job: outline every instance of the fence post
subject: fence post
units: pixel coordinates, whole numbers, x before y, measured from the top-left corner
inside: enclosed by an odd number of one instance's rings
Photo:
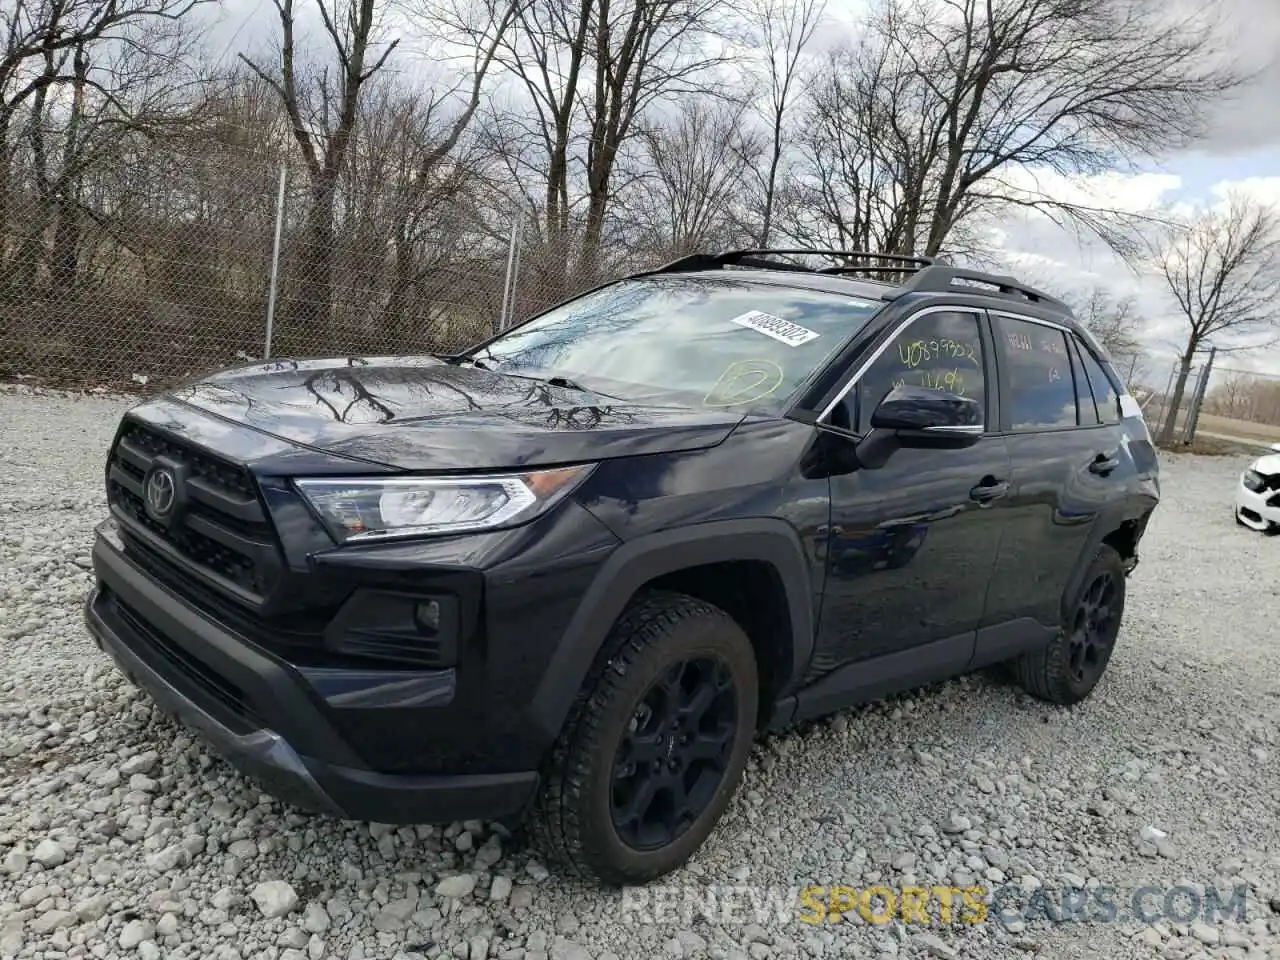
[[[272,346],[273,330],[279,271],[279,257],[283,222],[287,173],[287,164],[282,163],[280,173],[277,202],[272,258],[270,274],[265,336],[264,359],[270,359]]]
[[[513,221],[509,245],[504,284],[502,309],[498,324],[498,333],[505,328],[507,315],[513,287],[513,271],[519,223],[518,218]]]
[[[517,227],[515,235],[515,256],[511,274],[510,299],[510,305],[508,313],[504,321],[504,329],[508,328],[513,324],[516,301],[516,293],[520,269],[523,240],[523,231]]]
[[[1188,416],[1185,442],[1189,443],[1194,439],[1201,407],[1208,388],[1208,384],[1216,354],[1216,347],[1211,347],[1210,352],[1197,387]]]
[[[1172,404],[1172,390],[1179,367],[1179,361],[1175,360],[1170,373],[1163,396],[1163,404],[1164,410],[1161,429],[1157,436],[1161,436],[1167,427],[1171,435],[1176,426],[1176,409]]]

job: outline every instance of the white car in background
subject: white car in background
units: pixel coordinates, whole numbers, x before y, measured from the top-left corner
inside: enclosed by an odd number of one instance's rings
[[[1240,524],[1256,530],[1268,532],[1280,531],[1280,444],[1273,444],[1271,448],[1279,452],[1264,456],[1254,461],[1242,474],[1237,488],[1235,504],[1235,517]]]

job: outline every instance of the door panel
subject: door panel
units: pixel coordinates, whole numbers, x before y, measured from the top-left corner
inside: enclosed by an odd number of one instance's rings
[[[1089,470],[1096,456],[1106,448],[1111,430],[1105,426],[1085,429],[1011,435],[1007,439],[1014,484],[1007,506],[1008,522],[1005,526],[996,573],[988,595],[984,625],[992,625],[1023,617],[1032,618],[1048,627],[1058,625],[1062,595],[1080,554],[1087,547],[1095,519],[1111,497],[1112,480]]]
[[[1118,479],[1105,462],[1119,455],[1116,427],[1098,423],[1099,416],[1078,358],[1061,328],[996,314],[991,320],[1001,363],[1002,403],[1014,484],[1006,506],[1008,519],[983,622],[992,625],[1029,617],[1050,628],[1060,623],[1062,595],[1083,551],[1088,547],[1096,519],[1112,497]]]
[[[975,631],[983,614],[986,586],[995,566],[1004,500],[978,502],[970,494],[986,478],[1008,478],[1009,466],[1003,440],[993,436],[962,450],[898,450],[883,467],[831,478],[833,527],[828,548],[828,567],[816,667],[826,669]]]
[[[996,562],[1010,470],[1004,439],[991,435],[963,448],[898,449],[877,469],[861,468],[831,477],[831,522],[827,550],[827,574],[814,667],[817,674],[849,663],[897,653],[937,641],[971,642],[983,613],[986,587]],[[924,310],[876,353],[833,418],[860,435],[866,434],[873,409],[895,383],[949,389],[987,403],[989,347],[982,334],[981,315],[967,310]]]

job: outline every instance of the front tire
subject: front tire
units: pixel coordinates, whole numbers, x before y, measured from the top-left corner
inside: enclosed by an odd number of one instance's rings
[[[1042,649],[1016,660],[1014,670],[1017,681],[1027,692],[1040,699],[1063,706],[1079,703],[1088,697],[1101,679],[1109,662],[1120,627],[1124,609],[1126,580],[1122,558],[1114,548],[1103,543],[1084,576],[1078,596],[1067,607],[1062,626],[1056,636]]]
[[[750,640],[734,620],[715,606],[682,594],[652,591],[633,602],[616,622],[592,676],[588,678],[546,766],[543,791],[531,818],[534,835],[553,860],[569,871],[607,885],[641,884],[663,876],[683,864],[707,839],[737,789],[753,741],[758,705],[757,668]]]

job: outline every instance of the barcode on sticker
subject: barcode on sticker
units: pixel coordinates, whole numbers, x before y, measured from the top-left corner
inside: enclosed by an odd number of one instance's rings
[[[798,346],[809,342],[818,337],[818,333],[785,319],[759,311],[752,311],[730,319],[734,324],[755,330],[774,339],[792,346]]]

